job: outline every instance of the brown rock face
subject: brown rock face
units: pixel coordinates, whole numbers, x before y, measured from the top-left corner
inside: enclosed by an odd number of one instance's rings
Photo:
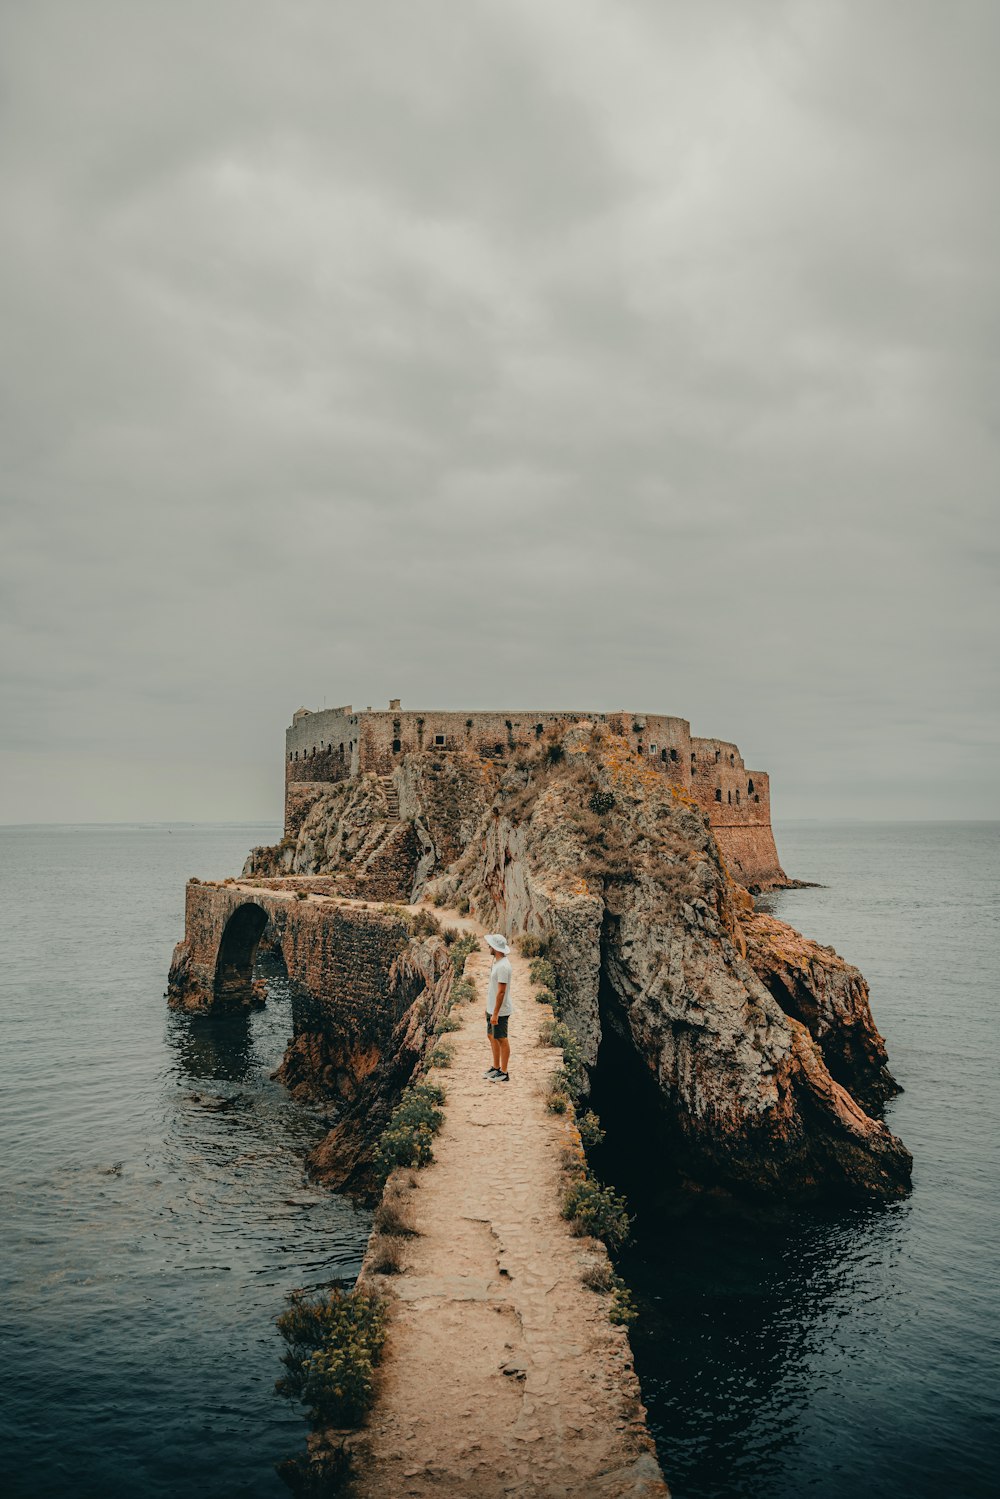
[[[747,961],[786,1014],[803,1022],[819,1048],[831,1076],[867,1108],[877,1108],[901,1089],[888,1071],[885,1041],[875,1026],[870,1010],[868,985],[860,972],[831,949],[805,938],[787,924],[770,915],[755,913],[740,919],[747,941]]]
[[[829,1195],[895,1197],[906,1192],[913,1160],[900,1141],[864,1110],[841,1079],[850,1079],[865,1098],[880,1098],[893,1088],[861,975],[833,954],[754,914],[749,896],[731,881],[701,811],[645,767],[613,734],[587,726],[541,748],[537,757],[509,770],[483,826],[442,888],[466,893],[480,918],[511,933],[531,931],[549,936],[563,1016],[577,1033],[596,1085],[611,1056],[657,1139],[636,1141],[687,1184],[743,1195],[806,1199]],[[760,975],[787,1001],[787,1011]]]

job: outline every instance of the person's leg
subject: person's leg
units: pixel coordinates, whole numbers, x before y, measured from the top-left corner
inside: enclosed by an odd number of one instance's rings
[[[500,1043],[494,1035],[492,1027],[488,1016],[487,1018],[487,1027],[492,1055],[492,1065],[495,1070],[500,1070]]]
[[[510,1050],[509,1041],[505,1036],[498,1044],[499,1058],[499,1070],[505,1073],[508,1072],[508,1067]]]

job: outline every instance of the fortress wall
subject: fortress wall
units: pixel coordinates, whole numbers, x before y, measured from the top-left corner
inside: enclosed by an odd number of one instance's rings
[[[783,886],[789,883],[780,862],[770,825],[752,825],[713,826],[713,835],[724,860],[734,878],[752,891]]]
[[[285,836],[294,836],[322,787],[366,771],[389,776],[407,753],[469,751],[484,758],[502,759],[520,747],[535,743],[547,730],[588,719],[603,722],[627,740],[633,750],[692,796],[708,817],[713,830],[728,829],[733,863],[753,886],[784,881],[770,828],[769,778],[764,772],[749,771],[735,742],[691,735],[689,721],[674,716],[643,713],[517,710],[490,712],[451,710],[403,710],[394,700],[387,709],[355,711],[349,706],[315,712],[299,709],[286,733]],[[766,837],[735,839],[737,829],[760,829]]]

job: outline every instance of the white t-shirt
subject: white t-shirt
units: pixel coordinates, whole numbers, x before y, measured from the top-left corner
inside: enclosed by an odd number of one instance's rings
[[[501,982],[507,985],[499,1010],[499,1016],[510,1015],[512,1011],[511,990],[511,965],[509,959],[505,956],[500,956],[494,962],[491,969],[489,980],[487,1008],[491,1017],[494,1011],[497,991]]]

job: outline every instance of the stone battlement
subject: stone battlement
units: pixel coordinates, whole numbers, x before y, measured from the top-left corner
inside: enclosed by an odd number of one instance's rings
[[[285,835],[293,835],[318,788],[369,773],[390,777],[408,753],[427,751],[442,755],[462,751],[498,761],[542,738],[548,730],[588,721],[606,724],[672,784],[692,797],[705,812],[721,850],[736,878],[753,888],[786,884],[771,830],[769,777],[765,771],[747,769],[735,742],[692,736],[688,720],[679,717],[622,710],[606,713],[570,710],[404,710],[397,698],[385,709],[354,710],[352,704],[318,711],[297,709],[285,737]]]

